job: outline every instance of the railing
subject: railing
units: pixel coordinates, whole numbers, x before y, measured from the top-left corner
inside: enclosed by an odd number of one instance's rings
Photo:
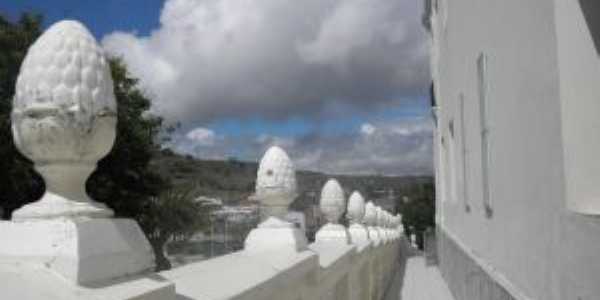
[[[266,214],[267,219],[252,230],[246,239],[243,250],[212,259],[183,266],[159,274],[174,284],[178,296],[184,299],[258,299],[269,300],[334,299],[355,300],[382,299],[399,264],[401,245],[403,241],[399,217],[394,217],[370,202],[366,204],[359,192],[353,194],[348,202],[346,215],[351,225],[346,227],[338,223],[345,209],[346,201],[341,187],[334,179],[325,184],[321,198],[321,210],[328,223],[322,226],[316,233],[314,243],[307,244],[304,232],[294,225],[270,213]]]
[[[316,242],[308,245],[308,249],[294,253],[283,251],[269,251],[262,253],[250,253],[244,250],[208,260],[184,266],[161,273],[162,276],[174,283],[177,294],[183,299],[275,299],[279,300],[346,299],[351,300],[382,299],[398,264],[401,243],[405,240],[395,233],[393,237],[378,240],[374,239],[362,244],[344,244],[333,242]]]

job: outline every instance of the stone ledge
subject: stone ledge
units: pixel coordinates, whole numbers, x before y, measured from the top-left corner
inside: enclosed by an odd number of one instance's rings
[[[60,275],[67,280],[77,285],[86,285],[142,273],[154,269],[154,256],[150,245],[136,222],[128,219],[85,219],[81,220],[61,219],[18,222],[0,222],[0,235],[5,240],[11,242],[0,244],[0,263],[13,263],[26,262],[33,265],[46,268]]]
[[[300,282],[310,281],[314,282],[313,273],[317,265],[317,256],[310,251],[305,251],[292,255],[288,253],[280,253],[274,252],[261,255],[250,254],[240,251],[231,254],[192,264],[160,273],[164,277],[175,283],[177,294],[190,299],[274,299],[275,293],[287,290]]]
[[[48,300],[86,300],[90,299],[99,300],[175,300],[175,288],[172,283],[157,275],[139,276],[107,282],[102,285],[98,285],[87,287],[78,286],[65,280],[49,269],[36,265],[17,263],[0,263],[0,287],[2,299],[37,300],[41,299]]]

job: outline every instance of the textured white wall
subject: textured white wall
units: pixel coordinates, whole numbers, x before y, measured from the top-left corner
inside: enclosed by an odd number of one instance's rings
[[[585,213],[600,214],[600,160],[594,158],[600,150],[600,139],[596,138],[600,124],[598,113],[600,109],[600,85],[597,84],[600,77],[600,59],[596,43],[600,36],[600,28],[592,18],[600,18],[600,2],[587,0],[571,0],[567,1],[556,1],[556,21],[560,75],[560,82],[562,117],[562,127],[564,139],[565,165],[568,207],[574,211]]]
[[[455,171],[458,201],[441,201],[439,225],[484,265],[490,273],[518,294],[535,299],[561,300],[566,299],[599,299],[600,289],[596,279],[600,276],[600,220],[572,213],[565,207],[569,197],[581,197],[580,193],[593,195],[600,186],[600,163],[596,158],[600,144],[595,136],[600,132],[600,118],[594,118],[600,110],[600,85],[596,84],[600,74],[598,54],[590,41],[579,7],[580,0],[504,0],[441,0],[448,9],[445,29],[440,21],[434,23],[434,77],[440,111],[440,128],[438,132],[448,142],[448,121],[454,118],[458,139],[466,138],[468,191],[462,190],[462,170]],[[486,216],[482,200],[481,134],[476,59],[482,52],[487,56],[490,138],[490,157],[489,174],[492,215]],[[459,96],[463,92],[465,100],[465,132],[459,132]],[[566,183],[584,180],[583,188],[567,194]],[[439,172],[450,165],[443,154],[438,157],[438,176],[449,172]],[[455,150],[454,166],[461,169],[463,155]],[[451,199],[450,188],[441,188],[441,199]],[[468,213],[462,202],[467,195],[471,209]],[[579,170],[579,166],[586,164],[590,169]],[[447,147],[438,146],[438,151],[447,151]],[[564,95],[575,96],[575,101]]]
[[[556,258],[559,271],[556,275],[560,299],[600,299],[600,287],[597,280],[600,276],[600,219],[597,215],[600,214],[600,160],[596,159],[600,151],[600,140],[598,136],[600,129],[600,119],[597,114],[600,110],[600,60],[599,56],[600,22],[600,2],[592,0],[555,0],[556,29],[558,42],[558,62],[560,73],[560,87],[562,119],[562,127],[566,189],[565,197],[567,208],[560,211],[560,233]],[[596,215],[595,217],[586,216],[579,213]]]

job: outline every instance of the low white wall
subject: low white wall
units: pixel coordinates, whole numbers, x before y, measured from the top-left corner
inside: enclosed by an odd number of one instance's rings
[[[252,254],[242,251],[205,261],[199,262],[161,273],[160,275],[175,284],[177,296],[182,299],[268,299],[287,300],[342,299],[347,300],[382,299],[398,264],[400,239],[396,238],[387,242],[371,243],[359,245],[349,245],[322,242],[310,244],[308,250],[296,253],[275,252],[258,254]]]

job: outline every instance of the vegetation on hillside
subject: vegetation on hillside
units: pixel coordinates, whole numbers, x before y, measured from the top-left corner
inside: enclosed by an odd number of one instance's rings
[[[164,176],[171,176],[173,185],[187,186],[191,183],[195,183],[196,187],[195,194],[222,199],[226,205],[235,205],[244,200],[253,193],[258,165],[256,162],[248,162],[233,160],[222,161],[216,160],[200,160],[188,155],[184,156],[173,152],[168,149],[164,149],[153,157],[151,164],[152,168]],[[322,187],[329,178],[335,177],[341,184],[348,196],[353,190],[358,190],[369,200],[382,201],[390,198],[399,201],[405,196],[411,198],[420,198],[432,193],[432,176],[392,176],[370,175],[330,175],[318,172],[298,170],[297,174],[299,198],[296,202],[292,204],[292,209],[306,207],[303,203],[312,201],[304,198],[313,198],[317,201]]]
[[[435,201],[433,178],[429,176],[410,176],[404,177],[396,176],[360,175],[337,175],[333,176],[317,172],[303,171],[297,171],[299,197],[291,204],[291,209],[298,211],[310,211],[312,205],[318,205],[321,188],[330,177],[334,177],[339,180],[347,195],[356,190],[360,191],[365,198],[385,207],[395,213],[401,213],[407,234],[416,233],[418,245],[422,246],[422,233],[429,227],[434,227]],[[193,194],[197,196],[205,196],[221,199],[225,205],[237,205],[247,199],[254,191],[254,185],[258,164],[251,162],[243,162],[234,160],[222,161],[199,160],[189,156],[185,156],[174,153],[166,148],[152,158],[151,166],[160,173],[173,178],[173,184],[186,186],[192,183],[197,183]]]

